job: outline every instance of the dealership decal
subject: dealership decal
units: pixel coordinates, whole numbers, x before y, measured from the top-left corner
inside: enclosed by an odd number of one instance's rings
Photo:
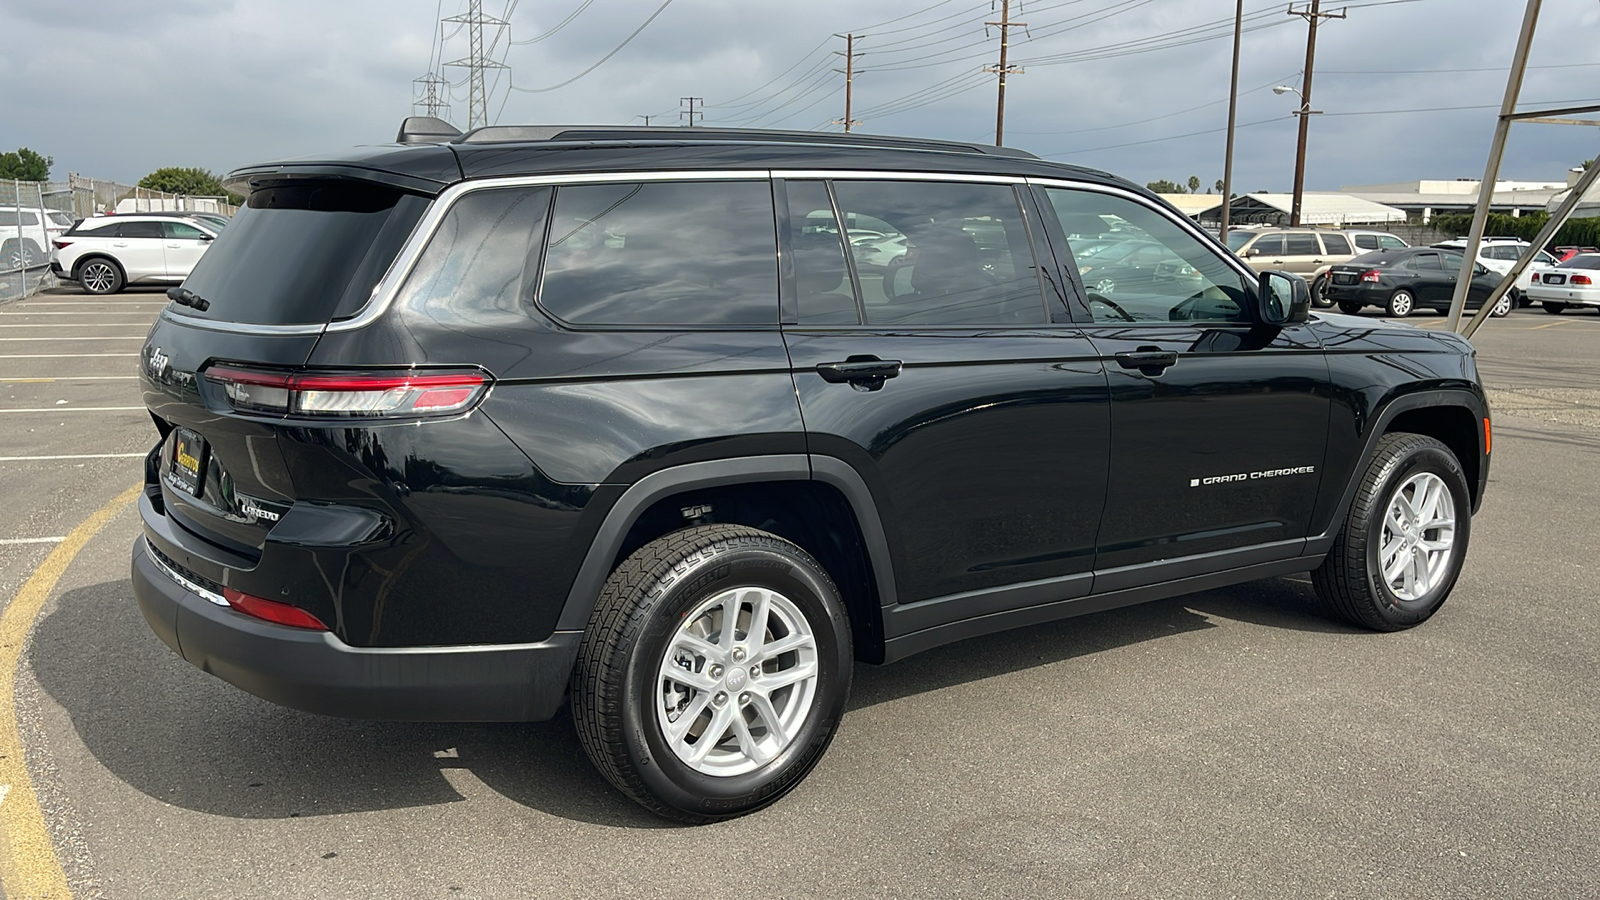
[[[1260,480],[1288,476],[1315,473],[1315,466],[1308,465],[1296,467],[1264,470],[1198,478],[1191,478],[1190,487],[1207,486]]]

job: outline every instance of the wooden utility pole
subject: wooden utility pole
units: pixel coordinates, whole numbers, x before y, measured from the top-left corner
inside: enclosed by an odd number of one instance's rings
[[[984,71],[998,74],[998,86],[996,132],[996,146],[1001,146],[1003,142],[1003,133],[1006,83],[1007,75],[1013,73],[1020,74],[1024,72],[1023,68],[1008,65],[1009,29],[1015,27],[1026,27],[1026,22],[1013,22],[1010,18],[1010,0],[1001,0],[1001,20],[985,22],[986,26],[997,26],[1000,31],[1000,48],[998,65],[993,67],[985,67]]]
[[[703,121],[703,109],[703,98],[699,97],[686,97],[680,98],[680,102],[686,104],[688,108],[686,114],[689,128],[695,126],[696,104],[699,103],[702,109],[700,114]],[[684,119],[685,115],[684,111],[680,110],[680,122]]]
[[[847,49],[842,54],[835,50],[835,55],[844,55],[846,66],[842,69],[834,69],[835,72],[840,72],[845,75],[845,111],[843,120],[833,120],[833,124],[842,124],[845,132],[849,133],[854,125],[863,123],[852,118],[852,96],[853,78],[855,73],[854,60],[858,56],[853,49],[853,32],[842,35],[834,35],[846,39]]]
[[[1305,18],[1308,23],[1308,38],[1302,86],[1300,93],[1302,104],[1295,114],[1300,117],[1290,225],[1298,227],[1301,223],[1305,162],[1307,145],[1309,116],[1315,113],[1311,108],[1311,97],[1317,29],[1320,18],[1345,18],[1345,8],[1336,13],[1320,13],[1320,0],[1310,0],[1309,8],[1300,10],[1290,7],[1287,13]]]
[[[1238,84],[1243,8],[1244,0],[1237,0],[1235,22],[1225,160],[1225,167],[1222,190],[1222,204],[1219,234],[1221,240],[1226,243],[1230,222],[1230,212],[1236,114],[1238,94]]]

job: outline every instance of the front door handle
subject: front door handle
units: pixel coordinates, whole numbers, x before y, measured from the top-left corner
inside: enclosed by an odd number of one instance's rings
[[[884,360],[872,355],[852,355],[846,361],[818,363],[815,369],[823,380],[832,383],[848,383],[861,390],[876,390],[882,387],[886,379],[897,377],[904,366],[901,360]]]
[[[1134,351],[1117,352],[1115,356],[1120,366],[1127,369],[1137,369],[1146,375],[1158,375],[1177,362],[1178,354],[1172,351],[1162,351],[1156,348],[1147,347]]]

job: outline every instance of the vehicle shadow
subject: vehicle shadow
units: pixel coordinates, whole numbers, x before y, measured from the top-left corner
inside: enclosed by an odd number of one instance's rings
[[[37,682],[68,714],[80,741],[114,777],[154,799],[191,810],[227,817],[273,819],[416,807],[462,801],[472,789],[450,770],[459,770],[512,801],[560,817],[619,828],[673,827],[645,812],[607,784],[589,763],[564,712],[550,722],[522,724],[451,724],[372,722],[330,718],[277,707],[204,674],[175,656],[145,627],[126,579],[67,592],[34,629],[28,659]],[[1248,621],[1276,628],[1334,632],[1347,630],[1315,613],[1308,585],[1275,579],[970,640],[936,649],[888,667],[858,666],[851,708],[858,709],[968,682],[1211,627],[1213,616]]]

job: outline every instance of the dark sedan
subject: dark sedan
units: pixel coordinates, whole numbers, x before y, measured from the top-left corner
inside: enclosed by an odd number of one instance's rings
[[[1330,269],[1326,297],[1347,314],[1354,314],[1368,306],[1381,306],[1390,317],[1406,317],[1419,308],[1448,311],[1457,277],[1464,259],[1460,253],[1428,247],[1413,247],[1369,252]],[[1482,265],[1475,265],[1466,303],[1466,309],[1478,309],[1498,283],[1499,277]],[[1513,304],[1508,291],[1490,314],[1497,317],[1509,314]]]

